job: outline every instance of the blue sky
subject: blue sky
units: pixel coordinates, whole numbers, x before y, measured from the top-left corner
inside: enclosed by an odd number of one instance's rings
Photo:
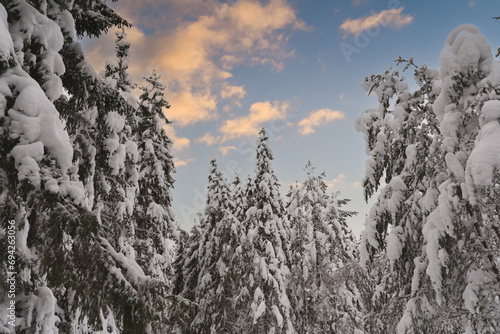
[[[135,24],[127,33],[132,46],[130,71],[137,83],[141,83],[141,77],[153,69],[160,73],[167,87],[166,97],[173,106],[164,112],[173,123],[168,130],[173,141],[177,168],[173,207],[177,222],[187,230],[191,227],[198,211],[203,209],[205,187],[210,159],[217,158],[221,169],[230,177],[237,171],[242,179],[253,174],[254,147],[258,128],[265,126],[273,140],[271,145],[275,158],[273,166],[285,193],[288,185],[305,178],[303,169],[309,158],[319,171],[326,171],[330,191],[341,191],[341,196],[353,200],[347,209],[359,211],[359,216],[348,221],[355,234],[360,235],[369,206],[364,202],[361,181],[364,173],[365,153],[363,138],[354,128],[355,119],[366,108],[377,107],[376,99],[366,95],[360,84],[366,76],[383,72],[400,56],[407,58],[414,57],[416,63],[438,68],[440,52],[449,33],[458,25],[469,23],[478,26],[495,51],[500,45],[500,21],[493,21],[491,16],[500,16],[500,2],[479,0],[473,1],[382,1],[366,0],[324,1],[314,0],[226,1],[204,0],[121,0],[116,6],[117,12]],[[105,59],[113,54],[114,33],[110,33],[98,40],[83,42],[88,58],[98,73],[103,68]]]

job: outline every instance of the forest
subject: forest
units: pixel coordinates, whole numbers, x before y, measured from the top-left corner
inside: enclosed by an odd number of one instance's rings
[[[256,145],[253,176],[226,179],[214,158],[207,168],[207,199],[191,231],[181,229],[172,214],[172,191],[175,170],[172,143],[167,129],[169,104],[162,78],[157,72],[145,73],[142,83],[134,83],[129,73],[130,57],[126,29],[132,26],[102,0],[0,0],[0,262],[0,333],[308,333],[500,333],[500,65],[486,39],[474,25],[461,25],[451,32],[440,55],[440,69],[433,69],[401,57],[386,72],[367,76],[362,89],[378,98],[378,106],[361,112],[354,125],[366,142],[366,172],[362,183],[365,199],[375,198],[359,240],[350,230],[347,221],[358,213],[344,209],[349,200],[328,189],[324,173],[318,172],[312,163],[305,161],[303,179],[282,192],[273,165],[274,156],[265,126],[260,130]],[[97,74],[87,60],[78,38],[97,38],[116,27],[115,56],[107,60],[104,74]]]

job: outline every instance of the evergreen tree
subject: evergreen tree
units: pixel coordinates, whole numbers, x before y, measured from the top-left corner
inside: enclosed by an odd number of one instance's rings
[[[124,92],[130,92],[133,87],[132,79],[127,70],[130,62],[129,55],[130,44],[127,40],[124,28],[120,31],[116,32],[115,49],[115,57],[109,58],[106,61],[104,76],[107,78],[110,85]]]
[[[139,191],[137,196],[136,217],[135,247],[138,253],[138,262],[150,276],[166,281],[172,278],[173,272],[172,266],[173,256],[172,250],[168,240],[175,240],[177,236],[177,229],[172,217],[171,208],[171,189],[174,183],[171,173],[175,172],[173,161],[170,151],[172,144],[165,131],[163,126],[170,123],[164,114],[163,108],[169,108],[169,104],[164,98],[164,87],[159,81],[160,77],[154,72],[149,76],[145,78],[146,84],[141,87],[138,132],[139,153],[140,159],[139,183]]]
[[[200,268],[196,290],[195,301],[199,306],[199,312],[193,323],[193,331],[201,333],[230,333],[235,331],[233,322],[235,317],[233,303],[233,296],[236,292],[233,285],[235,279],[240,279],[231,275],[232,270],[231,259],[236,243],[237,224],[231,211],[230,202],[230,189],[222,175],[218,170],[216,161],[212,159],[208,181],[207,202],[200,223],[200,228],[202,232],[199,246],[198,261]]]
[[[490,46],[475,26],[465,25],[457,28],[449,36],[441,56],[441,69],[438,81],[438,72],[416,66],[409,60],[405,69],[415,66],[415,77],[420,89],[412,93],[397,72],[387,72],[382,76],[373,76],[365,81],[367,90],[376,92],[380,102],[379,110],[367,110],[357,121],[357,128],[366,135],[368,159],[364,194],[371,195],[379,185],[381,177],[385,174],[387,185],[381,189],[379,197],[368,218],[361,248],[363,262],[368,264],[375,259],[377,252],[386,253],[389,263],[378,285],[373,312],[368,318],[367,327],[373,332],[425,333],[432,332],[454,333],[466,329],[471,332],[496,332],[499,304],[492,301],[498,293],[494,283],[498,266],[492,252],[498,239],[488,225],[483,225],[483,209],[468,198],[469,188],[465,181],[465,171],[478,134],[479,112],[484,102],[498,96],[497,75],[492,69],[493,63]],[[392,109],[388,101],[394,97],[396,102]],[[479,304],[485,312],[480,312],[474,307]],[[487,241],[477,235],[489,236]],[[477,51],[465,53],[465,49]]]
[[[234,266],[240,275],[240,286],[237,290],[239,294],[235,301],[235,308],[238,314],[237,326],[242,330],[258,333],[294,333],[294,327],[291,320],[290,309],[290,302],[287,295],[286,286],[289,274],[289,246],[288,227],[284,218],[284,210],[279,191],[279,183],[271,167],[272,153],[268,146],[268,138],[264,129],[260,129],[257,148],[256,175],[247,189],[248,199],[248,206],[242,228],[240,239],[241,245],[236,249],[235,254]]]
[[[354,268],[356,259],[355,241],[345,222],[345,217],[356,213],[340,210],[338,204],[345,203],[345,200],[338,200],[332,195],[326,194],[327,187],[324,181],[325,173],[318,176],[314,175],[314,168],[309,161],[306,166],[307,178],[304,183],[291,188],[288,194],[287,208],[291,234],[291,277],[288,287],[290,297],[293,301],[294,325],[299,333],[313,333],[333,331],[340,332],[350,332],[362,326],[360,322],[363,305],[358,289],[347,272]]]
[[[421,231],[424,219],[432,208],[426,206],[433,202],[436,186],[434,180],[441,170],[438,143],[433,141],[439,134],[437,120],[431,106],[440,90],[436,80],[439,73],[424,66],[418,67],[410,60],[404,70],[414,65],[415,69],[414,75],[419,86],[418,91],[412,92],[398,71],[387,71],[382,75],[373,75],[365,80],[363,87],[368,91],[376,93],[379,100],[379,109],[367,109],[356,121],[357,130],[364,134],[369,157],[366,166],[366,175],[363,181],[366,199],[375,193],[383,180],[387,185],[381,189],[379,195],[366,220],[366,228],[361,237],[361,260],[363,265],[374,264],[374,271],[379,271],[385,258],[392,263],[381,267],[390,269],[388,274],[372,275],[379,278],[374,298],[373,311],[366,320],[366,328],[374,333],[394,332],[410,293],[415,265],[414,259],[420,255],[423,239]],[[389,101],[394,98],[396,102],[392,109]],[[387,236],[391,226],[391,237]],[[402,58],[398,62],[406,62]]]
[[[133,181],[134,149],[129,140],[133,127],[127,128],[127,119],[133,112],[133,107],[125,100],[121,91],[104,83],[86,62],[80,45],[72,37],[76,35],[98,36],[113,26],[129,25],[101,1],[27,1],[2,1],[0,5],[2,37],[2,45],[0,82],[8,88],[2,91],[1,134],[2,145],[1,190],[2,230],[10,219],[16,221],[19,256],[17,309],[19,318],[16,331],[68,332],[77,333],[112,328],[124,333],[140,333],[149,330],[155,322],[168,322],[161,316],[172,296],[167,295],[168,285],[145,274],[134,258],[134,250],[116,237],[133,229],[120,221],[131,212],[129,185]],[[124,213],[123,217],[100,214],[105,212]],[[112,200],[109,191],[115,191],[118,196]],[[65,119],[66,133],[60,116]],[[62,95],[62,87],[70,94]]]

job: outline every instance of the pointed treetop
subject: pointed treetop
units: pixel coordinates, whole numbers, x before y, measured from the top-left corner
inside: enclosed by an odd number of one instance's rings
[[[141,87],[142,93],[140,96],[140,104],[147,112],[156,114],[158,116],[167,124],[172,123],[167,119],[162,110],[164,108],[170,108],[170,104],[166,100],[164,97],[164,93],[165,87],[160,81],[161,76],[156,74],[155,69],[151,74],[143,79],[148,83]]]

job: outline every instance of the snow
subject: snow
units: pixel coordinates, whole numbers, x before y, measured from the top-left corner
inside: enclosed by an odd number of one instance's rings
[[[6,62],[10,59],[14,57],[14,47],[13,42],[10,36],[7,19],[7,13],[4,7],[0,5],[0,58],[0,62]]]
[[[73,151],[69,138],[57,111],[54,106],[47,98],[36,82],[27,76],[20,68],[16,68],[12,72],[10,71],[0,77],[20,92],[12,109],[8,110],[8,114],[12,119],[9,129],[12,138],[18,138],[21,145],[27,144],[39,141],[47,148],[49,152],[57,161],[63,173],[71,166]],[[35,161],[37,157],[32,157]]]
[[[49,100],[54,102],[62,93],[62,83],[59,77],[65,70],[62,58],[59,54],[64,42],[64,37],[57,23],[49,19],[27,3],[21,2],[16,7],[19,12],[20,19],[16,21],[11,25],[10,30],[13,37],[13,42],[16,50],[24,50],[23,45],[25,40],[30,40],[40,45],[43,51],[36,55],[32,54],[32,60],[35,62],[43,76],[43,88]],[[19,63],[23,62],[22,52],[17,54]],[[38,55],[41,59],[35,59]],[[32,51],[28,48],[27,52]]]
[[[18,170],[18,179],[21,181],[27,179],[34,185],[38,187],[41,181],[39,172],[40,170],[38,163],[43,157],[44,151],[42,142],[35,142],[35,143],[23,145],[19,145],[15,147],[11,150],[11,155],[14,157],[16,166]]]
[[[440,55],[440,65],[441,63],[440,77],[442,84],[442,90],[434,105],[434,110],[438,118],[441,122],[441,127],[442,133],[454,133],[453,124],[455,120],[453,117],[444,122],[446,107],[452,104],[452,96],[457,94],[453,87],[455,83],[454,75],[465,74],[471,71],[481,70],[487,74],[491,69],[493,58],[491,51],[491,47],[484,36],[480,33],[478,28],[472,25],[465,24],[458,27],[452,31],[445,42],[445,46]]]
[[[278,325],[279,328],[283,327],[283,317],[280,312],[278,306],[274,305],[272,305],[272,310],[276,318]]]
[[[400,225],[396,227],[392,228],[390,233],[388,237],[387,238],[387,255],[390,261],[391,261],[391,265],[393,265],[395,260],[399,259],[402,253],[403,247],[400,239],[401,239],[403,233],[403,229]]]
[[[125,118],[121,115],[115,111],[111,111],[113,112],[109,112],[106,116],[106,123],[110,131],[119,132],[120,132],[124,129],[125,125]]]
[[[400,177],[393,177],[391,181],[388,186],[391,190],[391,196],[387,204],[388,209],[394,216],[398,212],[401,207],[402,203],[405,198],[404,192],[408,189],[405,184]]]
[[[476,140],[474,148],[471,153],[467,162],[466,169],[466,181],[467,187],[471,201],[474,205],[476,199],[475,194],[476,187],[484,187],[492,185],[495,171],[498,174],[500,170],[500,138],[500,123],[498,118],[500,117],[500,101],[487,101],[482,109],[482,114],[480,118],[482,125]]]
[[[56,300],[51,289],[47,287],[39,287],[35,305],[36,317],[37,326],[40,334],[57,334],[58,330],[56,324],[60,320],[56,315],[55,317]]]
[[[486,276],[482,270],[474,270],[469,273],[467,277],[468,283],[463,293],[463,297],[465,306],[469,311],[470,313],[475,314],[476,312],[476,305],[479,300],[478,296],[481,287],[487,280]]]
[[[148,281],[149,277],[145,276],[143,269],[133,260],[125,256],[124,254],[116,252],[109,242],[105,238],[100,238],[102,244],[112,257],[126,270],[127,276],[130,281],[138,283],[141,282]],[[117,272],[114,273],[117,274]]]
[[[458,181],[460,182],[464,182],[465,178],[465,172],[464,168],[458,159],[456,155],[450,152],[448,152],[445,157],[445,160],[448,167],[452,172],[455,176]]]
[[[438,210],[434,210],[429,216],[422,230],[423,235],[426,242],[425,249],[428,259],[428,263],[426,273],[430,278],[436,294],[436,301],[440,306],[442,299],[441,289],[442,285],[442,278],[441,273],[442,263],[438,256],[440,244],[441,231],[435,226],[440,224],[441,217]]]

